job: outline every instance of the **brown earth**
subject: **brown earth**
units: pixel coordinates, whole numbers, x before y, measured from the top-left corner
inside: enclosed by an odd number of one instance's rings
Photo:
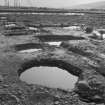
[[[87,38],[83,40],[74,40],[63,42],[60,47],[50,46],[47,45],[41,42],[40,41],[39,39],[32,35],[27,36],[21,35],[23,36],[4,36],[2,33],[0,36],[0,105],[98,105],[104,105],[105,101],[105,71],[104,73],[105,65],[105,41],[100,41]],[[78,76],[78,80],[76,84],[74,89],[70,92],[65,90],[59,89],[53,89],[46,87],[35,85],[30,85],[26,83],[21,81],[19,77],[24,71],[35,66],[54,66],[63,69],[76,76]],[[21,48],[26,45],[29,46],[26,48],[29,48],[31,42],[32,48],[35,47],[41,48],[43,50],[31,53],[20,53],[18,48],[22,49]]]

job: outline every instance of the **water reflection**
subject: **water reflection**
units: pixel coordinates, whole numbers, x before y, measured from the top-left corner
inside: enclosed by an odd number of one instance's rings
[[[44,42],[50,45],[61,46],[59,45],[63,42],[59,41],[60,42]]]
[[[42,49],[26,49],[28,50],[24,50],[18,51],[21,53],[29,53],[39,51]]]
[[[23,81],[27,82],[29,84],[37,84],[50,87],[55,88],[69,89],[70,90],[74,88],[74,84],[76,83],[78,78],[77,77],[72,75],[66,71],[64,70],[62,70],[56,67],[34,67],[30,69],[21,74],[20,79]]]
[[[64,16],[68,15],[67,16],[73,15],[77,15],[78,17],[78,15],[83,16],[85,14],[83,13],[51,13],[47,12],[49,13],[41,12],[23,12],[25,13],[21,12],[1,12],[0,14],[28,14],[41,15],[66,15]]]

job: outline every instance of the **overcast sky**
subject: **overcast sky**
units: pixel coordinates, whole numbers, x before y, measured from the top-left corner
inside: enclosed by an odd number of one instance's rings
[[[88,3],[100,1],[105,1],[105,0],[20,0],[19,1],[21,1],[22,4],[21,5],[35,6],[42,7],[69,7],[75,5]],[[0,4],[4,4],[4,1],[6,0],[0,0],[2,2]],[[8,0],[11,2],[12,5],[14,0]],[[19,0],[16,0],[17,2]]]

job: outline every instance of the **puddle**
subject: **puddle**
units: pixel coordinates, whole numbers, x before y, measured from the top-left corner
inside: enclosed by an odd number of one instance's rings
[[[80,30],[81,29],[80,26],[69,26],[67,27],[63,27],[63,29],[74,30]]]
[[[105,39],[105,34],[103,34],[103,39]]]
[[[41,15],[61,15],[70,16],[75,15],[79,16],[77,15],[83,16],[85,14],[83,13],[67,13],[69,12],[65,13],[54,13],[50,12],[52,13],[48,12],[49,13],[45,12],[47,13],[43,12],[23,12],[25,13],[19,12],[1,12],[0,14],[15,14],[13,13],[18,14],[28,14]]]
[[[42,50],[43,49],[26,49],[28,50],[24,50],[18,51],[21,53],[30,53]]]
[[[59,41],[60,42],[44,42],[50,45],[61,46],[59,45],[63,42]]]
[[[78,77],[74,76],[66,71],[58,68],[56,67],[46,67],[40,66],[42,67],[34,67],[30,69],[27,70],[20,75],[20,79],[23,81],[27,82],[29,84],[36,84],[45,86],[53,88],[59,88],[69,90],[73,89],[75,84],[77,81]]]

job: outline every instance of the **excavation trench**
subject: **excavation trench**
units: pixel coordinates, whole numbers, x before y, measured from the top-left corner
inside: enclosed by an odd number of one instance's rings
[[[84,40],[86,38],[78,36],[62,35],[40,35],[38,36],[34,36],[37,37],[39,39],[43,42],[47,42],[47,41],[49,42],[58,41],[56,42],[61,41],[76,40]]]
[[[24,81],[29,84],[36,84],[46,86],[53,88],[57,88],[68,89],[70,90],[74,88],[75,86],[76,81],[77,83],[78,78],[77,76],[79,75],[81,70],[80,69],[73,66],[69,64],[65,63],[61,61],[53,60],[46,60],[40,59],[42,60],[33,60],[26,62],[22,65],[21,69],[18,70],[18,74],[19,74],[21,80]],[[78,72],[75,72],[76,71]]]
[[[61,55],[66,53],[63,52],[62,54],[61,51],[63,51],[59,49],[58,51],[56,48],[52,53],[45,51],[47,52],[41,52],[35,53],[35,55],[31,57],[33,58],[28,58],[27,56],[23,56],[25,57],[23,62],[18,70],[18,74],[19,76],[21,81],[24,81],[28,84],[35,84],[49,87],[53,88],[57,88],[70,89],[70,90],[74,88],[75,92],[83,99],[87,101],[91,101],[96,102],[96,100],[103,101],[103,99],[104,99],[100,90],[101,86],[101,82],[99,85],[100,87],[97,86],[97,83],[90,84],[93,80],[94,78],[90,80],[88,79],[92,76],[96,76],[95,77],[99,82],[101,81],[98,77],[99,73],[98,75],[95,71],[88,70],[84,68],[85,69],[80,69],[78,65],[72,64],[71,60],[70,60],[64,56]],[[94,84],[95,88],[91,86],[93,86]],[[94,90],[97,88],[99,90]],[[103,76],[101,79],[103,80]],[[54,51],[55,51],[57,52],[55,53]],[[60,53],[58,53],[59,51]],[[51,82],[50,80],[51,78]],[[100,95],[101,93],[102,95]]]
[[[39,49],[43,48],[42,45],[43,44],[35,43],[26,43],[24,44],[18,44],[13,47],[17,50],[16,51],[28,50],[33,49]]]

